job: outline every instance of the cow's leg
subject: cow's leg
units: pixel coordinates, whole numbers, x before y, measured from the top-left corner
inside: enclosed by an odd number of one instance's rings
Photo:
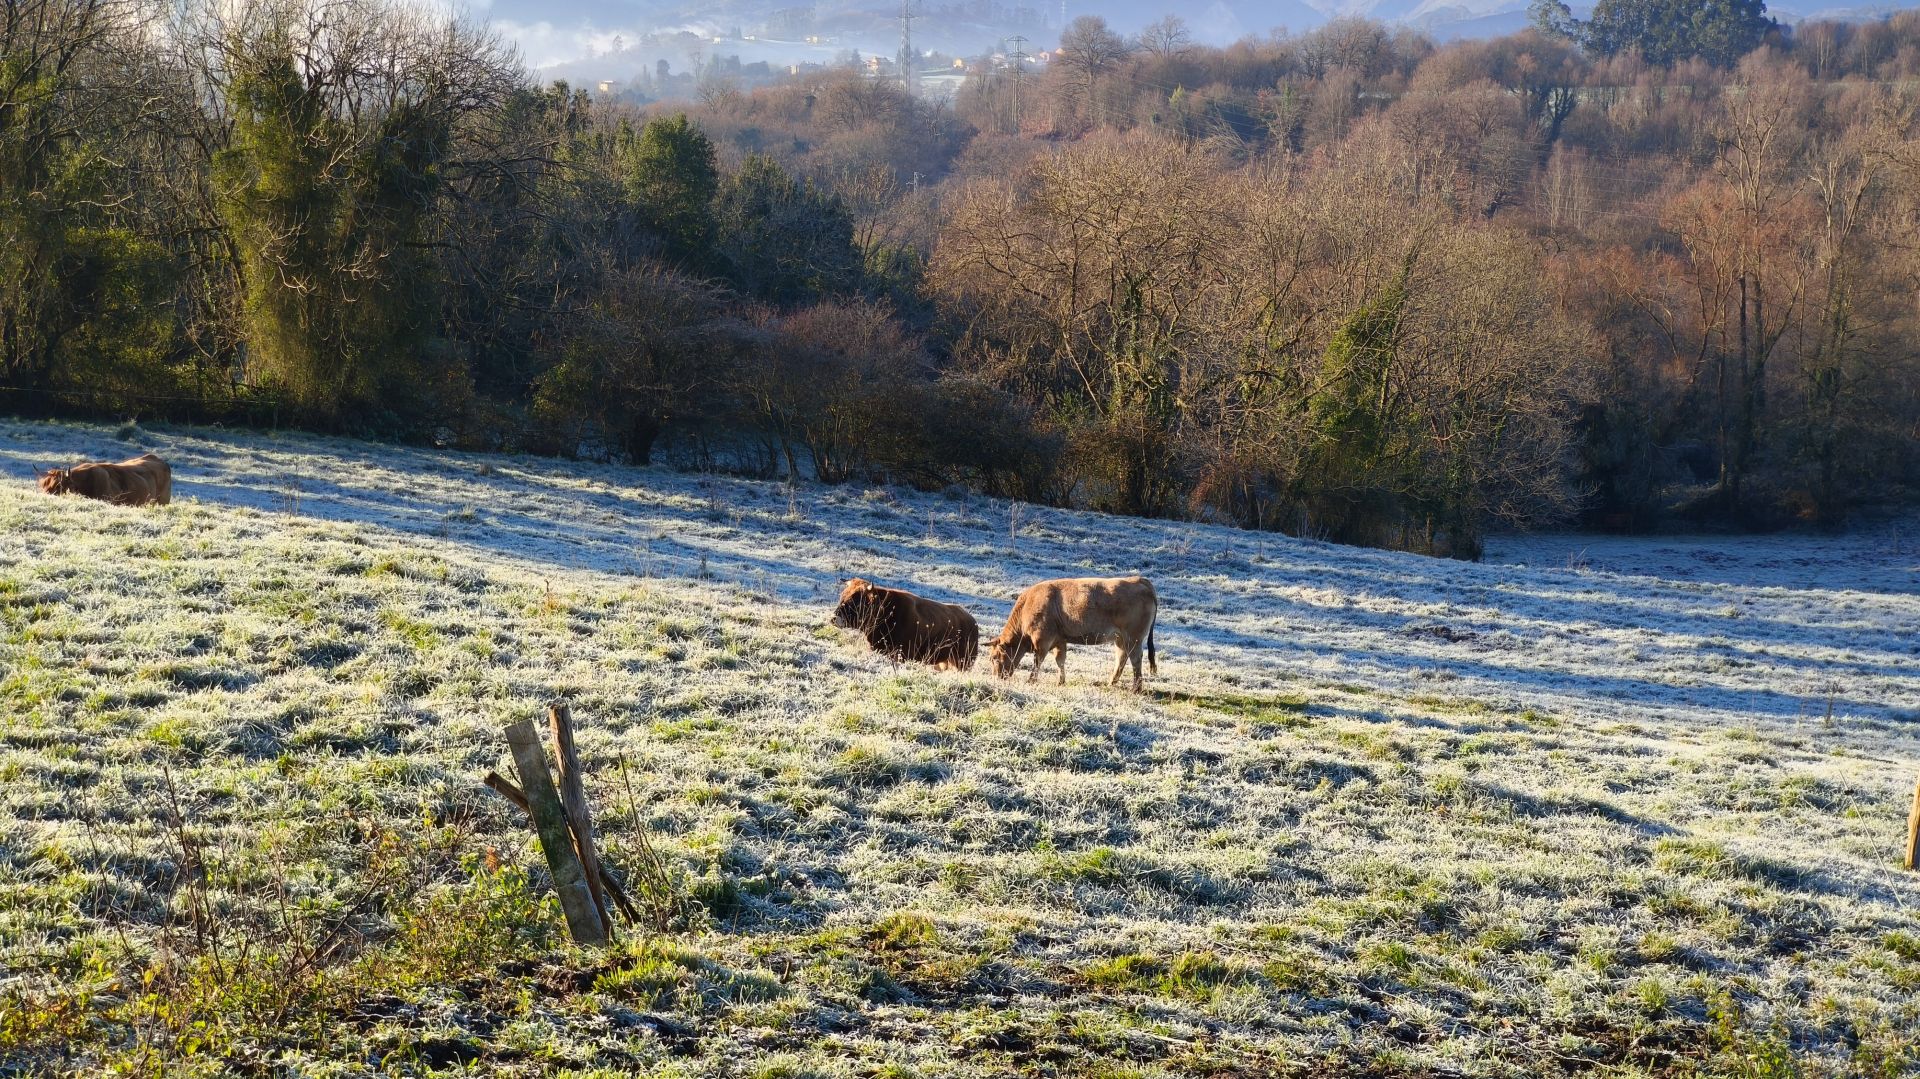
[[[1036,644],[1033,647],[1033,669],[1029,676],[1029,683],[1037,683],[1045,657],[1047,653],[1047,649]]]
[[[1142,640],[1135,640],[1130,651],[1130,656],[1133,673],[1133,689],[1136,694],[1142,692],[1143,686],[1141,670],[1142,653],[1144,645]]]
[[[1128,643],[1123,636],[1117,642],[1117,662],[1109,681],[1109,686],[1116,685],[1125,669],[1129,652]]]
[[[1062,686],[1066,684],[1065,660],[1068,646],[1067,641],[1063,638],[1055,647],[1056,663],[1058,670],[1058,685]]]

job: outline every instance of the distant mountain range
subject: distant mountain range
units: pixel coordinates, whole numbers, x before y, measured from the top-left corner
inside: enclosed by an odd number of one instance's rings
[[[677,72],[736,55],[745,65],[763,61],[775,66],[845,59],[846,51],[893,56],[899,48],[898,0],[464,0],[473,15],[490,20],[503,35],[517,43],[529,65],[550,76],[585,81],[626,79],[665,60]],[[1183,16],[1198,43],[1219,44],[1284,28],[1298,34],[1339,16],[1357,15],[1418,29],[1440,40],[1492,37],[1521,30],[1527,23],[1527,0],[1202,0],[1204,7],[1165,0],[964,0],[913,0],[915,47],[960,56],[980,54],[1014,33],[1024,36],[1030,49],[1048,48],[1056,40],[1062,19],[1097,13],[1122,32],[1132,32],[1171,12]],[[1804,9],[1771,7],[1770,14],[1788,24],[1815,18],[1869,19],[1900,9],[1892,5],[1816,8],[1808,2]]]

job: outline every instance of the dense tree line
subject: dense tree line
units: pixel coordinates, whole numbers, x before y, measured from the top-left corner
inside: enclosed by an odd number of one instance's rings
[[[23,0],[0,9],[0,409],[291,423],[477,447],[672,460],[832,482],[883,477],[1146,514],[1208,517],[1330,538],[1473,556],[1489,523],[1839,522],[1855,509],[1906,497],[1920,468],[1920,357],[1914,349],[1920,206],[1920,15],[1782,30],[1749,0],[1605,0],[1584,22],[1543,1],[1534,32],[1441,48],[1413,33],[1344,18],[1312,33],[1196,48],[1173,16],[1129,40],[1094,18],[1076,20],[1040,66],[981,60],[952,107],[918,101],[848,70],[742,95],[719,87],[687,111],[638,112],[530,81],[486,30],[380,0]]]

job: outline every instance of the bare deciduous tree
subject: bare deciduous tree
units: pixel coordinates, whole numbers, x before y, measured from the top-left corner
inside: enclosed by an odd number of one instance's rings
[[[1139,44],[1141,49],[1162,61],[1170,61],[1187,53],[1192,43],[1192,36],[1184,19],[1177,15],[1169,14],[1147,25],[1139,34]]]
[[[1082,15],[1073,20],[1062,33],[1055,62],[1070,77],[1068,89],[1083,110],[1083,115],[1088,125],[1097,125],[1101,118],[1100,80],[1131,52],[1131,46],[1098,16]]]

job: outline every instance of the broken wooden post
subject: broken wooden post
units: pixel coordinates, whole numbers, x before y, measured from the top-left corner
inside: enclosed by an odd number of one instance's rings
[[[640,912],[625,890],[623,882],[605,862],[601,861],[598,866],[600,883],[603,889],[630,921],[636,923],[640,920]],[[531,816],[529,804],[525,795],[512,781],[496,772],[490,772],[482,779],[484,784]]]
[[[1913,803],[1910,811],[1908,834],[1904,863],[1905,869],[1912,870],[1920,866],[1920,781],[1916,781]]]
[[[613,935],[608,898],[600,880],[600,863],[596,852],[590,809],[586,798],[578,753],[574,742],[570,709],[564,702],[557,702],[549,708],[550,731],[555,752],[560,795],[572,832],[576,851],[606,935]]]
[[[607,938],[601,914],[574,845],[565,810],[551,778],[546,755],[532,723],[524,720],[509,725],[504,732],[519,772],[529,811],[554,880],[555,887],[573,939],[582,944],[603,944]]]

